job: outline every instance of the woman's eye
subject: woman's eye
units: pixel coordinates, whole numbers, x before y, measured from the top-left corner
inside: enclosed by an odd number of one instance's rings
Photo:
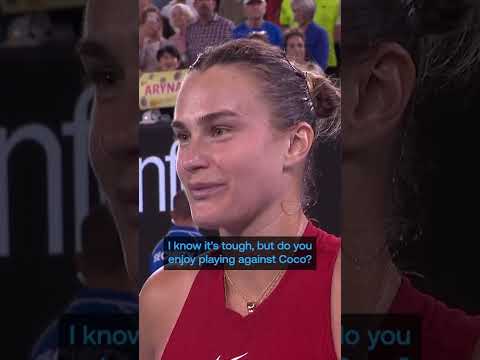
[[[221,136],[227,133],[228,131],[228,129],[227,128],[219,127],[214,127],[212,130],[212,135],[215,137]]]
[[[114,70],[110,68],[106,68],[102,69],[95,69],[91,71],[89,76],[92,82],[97,86],[110,87],[115,85],[118,79],[116,74]]]
[[[106,100],[115,97],[116,93],[119,88],[119,83],[122,78],[122,73],[121,69],[115,66],[107,64],[100,64],[92,62],[88,63],[88,61],[85,65],[85,72],[87,76],[87,80],[93,85],[94,85],[97,97],[101,100],[104,99]]]
[[[178,142],[183,143],[187,141],[188,139],[188,134],[182,133],[175,133],[174,136],[174,141],[180,141]]]
[[[120,89],[119,84],[122,77],[122,72],[118,69],[112,66],[107,66],[98,65],[94,66],[86,67],[86,73],[89,81],[94,85],[97,99],[101,101],[107,101],[112,99],[116,97],[119,89]]]

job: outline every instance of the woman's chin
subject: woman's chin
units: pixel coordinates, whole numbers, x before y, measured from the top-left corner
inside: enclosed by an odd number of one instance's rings
[[[220,226],[221,220],[217,218],[209,217],[208,218],[204,216],[197,217],[193,216],[193,220],[196,226],[199,228],[207,230],[218,230]]]
[[[228,213],[228,208],[223,200],[216,197],[215,199],[207,199],[199,201],[192,200],[191,205],[192,218],[194,222],[199,228],[211,230],[218,230],[225,221],[225,217]]]
[[[222,215],[221,217],[222,212],[217,209],[213,210],[209,209],[210,210],[198,211],[192,210],[192,217],[194,222],[197,227],[208,230],[218,230],[222,223]]]

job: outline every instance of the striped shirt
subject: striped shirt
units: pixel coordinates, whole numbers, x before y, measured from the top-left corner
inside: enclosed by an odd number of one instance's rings
[[[195,23],[188,26],[186,36],[187,56],[189,65],[195,62],[199,54],[203,52],[208,46],[215,46],[223,44],[232,38],[232,33],[234,26],[232,21],[215,14],[213,18],[207,23],[198,20]]]

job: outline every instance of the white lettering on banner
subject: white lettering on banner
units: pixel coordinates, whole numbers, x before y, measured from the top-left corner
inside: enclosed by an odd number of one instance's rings
[[[178,142],[174,142],[171,146],[169,153],[170,154],[165,156],[163,161],[161,157],[155,156],[150,156],[144,159],[139,158],[139,212],[144,213],[144,171],[148,165],[154,166],[157,170],[158,180],[158,192],[159,196],[158,201],[158,212],[164,212],[173,209],[173,200],[177,192],[176,156],[178,147]],[[170,209],[167,210],[166,204],[167,192],[166,163],[169,163],[169,189],[170,199],[169,203]]]
[[[8,211],[9,207],[8,188],[8,159],[14,148],[20,143],[27,141],[32,141],[37,143],[43,148],[46,160],[47,186],[46,192],[47,196],[48,230],[48,243],[49,253],[54,254],[59,254],[63,252],[62,235],[63,214],[62,209],[62,160],[61,147],[54,133],[47,127],[33,124],[24,126],[18,129],[7,139],[5,129],[0,129],[0,177],[0,211],[1,215],[0,226],[1,237],[0,250],[0,256],[8,256],[10,252],[9,233],[9,224]]]
[[[145,168],[149,165],[153,165],[157,168],[158,180],[159,202],[159,212],[166,211],[165,201],[166,195],[166,188],[165,169],[165,165],[160,157],[151,156],[144,159],[146,160],[139,159],[139,193],[139,212],[143,214],[143,172]]]
[[[61,142],[49,127],[38,124],[30,124],[21,127],[12,132],[7,139],[7,128],[0,127],[0,257],[10,257],[9,199],[8,185],[9,181],[8,166],[9,158],[15,148],[22,143],[28,141],[34,142],[42,147],[45,154],[46,164],[47,183],[46,196],[47,200],[48,242],[48,255],[59,255],[64,252],[63,233],[63,217],[64,213],[62,179],[63,170],[62,165],[62,147]],[[75,180],[74,186],[75,236],[76,251],[80,250],[80,235],[81,223],[89,208],[88,135],[90,103],[93,99],[94,92],[92,87],[88,87],[78,98],[74,112],[73,121],[63,125],[62,130],[63,136],[73,136],[73,176]]]
[[[177,156],[176,158],[179,143],[177,141],[172,144],[169,155],[165,157],[165,160],[170,163],[170,208],[172,211],[174,207],[173,204],[174,196],[176,195],[177,191],[177,184],[176,161]]]

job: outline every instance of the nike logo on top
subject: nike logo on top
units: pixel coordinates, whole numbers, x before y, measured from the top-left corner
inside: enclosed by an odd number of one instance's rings
[[[248,354],[248,353],[249,352],[245,353],[242,355],[232,358],[231,360],[238,360],[242,358]],[[219,355],[216,360],[221,360],[221,355]]]

